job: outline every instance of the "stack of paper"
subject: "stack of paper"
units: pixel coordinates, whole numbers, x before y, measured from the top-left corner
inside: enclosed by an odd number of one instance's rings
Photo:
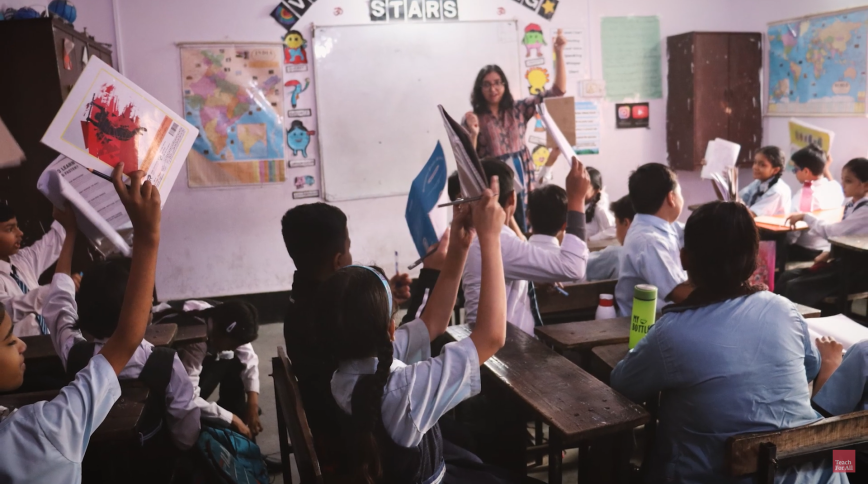
[[[711,180],[719,199],[725,201],[738,201],[738,170],[734,167],[730,167],[719,173],[712,173],[710,177]]]
[[[566,157],[570,164],[572,161],[572,155],[574,152],[572,145],[561,131],[549,112],[544,102],[537,106],[538,113],[546,128],[548,136],[555,141],[555,145],[560,149],[562,155]]]
[[[845,351],[858,342],[868,339],[868,328],[843,315],[836,315],[834,316],[819,318],[810,318],[806,319],[809,331],[812,341],[822,336],[828,336],[833,338],[844,346]]]
[[[484,171],[467,133],[462,126],[449,116],[442,105],[438,105],[456,162],[462,196],[466,198],[479,197],[488,186]]]
[[[738,157],[741,148],[739,144],[718,138],[714,140],[709,141],[705,156],[705,164],[702,169],[701,174],[701,178],[706,179],[711,179],[713,174],[723,173],[729,169],[735,167]]]

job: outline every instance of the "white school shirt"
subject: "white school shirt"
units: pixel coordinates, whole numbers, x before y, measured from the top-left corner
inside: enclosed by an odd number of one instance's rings
[[[810,228],[809,233],[827,240],[832,237],[851,235],[868,234],[868,196],[854,202],[852,201],[845,206],[844,217],[840,222],[834,223],[829,223],[810,213],[805,214],[804,220]]]
[[[740,199],[746,204],[749,203],[751,198],[759,191],[764,191],[749,208],[756,216],[765,216],[788,215],[791,209],[791,204],[792,192],[790,188],[786,183],[779,179],[771,188],[768,187],[769,183],[773,178],[762,182],[755,180],[739,192]]]
[[[393,345],[393,361],[384,391],[381,410],[383,423],[393,441],[402,447],[409,448],[419,445],[425,433],[433,427],[444,414],[466,399],[479,394],[481,389],[480,366],[477,350],[471,338],[445,345],[439,356],[432,358],[430,351],[430,335],[422,319],[417,319],[402,326],[396,330]],[[378,362],[376,357],[341,362],[331,381],[331,392],[339,407],[348,415],[352,415],[352,394],[356,384],[361,376],[375,373]]]
[[[868,409],[868,339],[854,345],[847,350],[840,366],[836,369],[813,399],[814,402],[831,415],[840,415]]]
[[[201,391],[199,383],[204,361],[208,354],[207,342],[182,345],[178,350],[178,354],[192,383],[196,406],[200,409],[200,417],[207,422],[230,426],[233,418],[233,413],[221,407],[215,402],[209,402],[200,396]],[[237,355],[239,360],[244,366],[241,376],[245,391],[259,393],[260,388],[258,364],[259,360],[251,344],[240,345],[235,351],[222,352],[215,358],[220,359],[232,359]],[[205,309],[213,306],[203,301],[192,300],[184,302],[183,311],[188,311]]]
[[[619,277],[615,292],[619,317],[631,316],[635,285],[650,284],[658,287],[657,312],[670,303],[664,300],[674,288],[688,279],[680,261],[680,251],[683,246],[683,226],[677,222],[672,224],[654,215],[636,214],[626,236],[620,262]]]
[[[48,232],[38,241],[28,247],[20,249],[18,253],[10,257],[10,262],[0,260],[0,300],[5,306],[14,326],[13,332],[17,336],[28,336],[41,334],[36,318],[37,313],[41,315],[45,298],[50,288],[46,286],[40,287],[38,283],[39,276],[55,262],[59,256],[66,233],[63,227],[55,221]],[[24,295],[16,281],[12,277],[11,265],[15,266],[19,277],[29,289],[28,295]]]
[[[836,181],[822,177],[812,183],[812,194],[811,211],[820,210],[827,210],[837,208],[843,205],[844,201],[844,196],[842,186]],[[793,244],[793,243],[809,249],[826,251],[830,249],[830,244],[826,239],[816,234],[809,230],[805,231],[788,233],[788,243]],[[793,197],[791,206],[792,212],[801,212],[800,205],[803,187],[796,191]]]
[[[200,412],[195,404],[192,385],[182,363],[176,354],[174,358],[172,374],[166,390],[166,420],[172,440],[179,449],[185,450],[191,447],[198,438],[200,430]],[[66,274],[55,274],[43,310],[43,314],[50,331],[54,347],[65,369],[68,354],[73,345],[84,340],[79,330],[73,328],[78,318],[73,280]],[[118,377],[121,381],[137,379],[153,349],[153,344],[143,340]],[[107,340],[96,340],[94,351],[95,359]]]
[[[589,253],[586,272],[586,279],[577,281],[570,281],[573,283],[578,283],[605,280],[617,279],[620,261],[620,257],[623,247],[619,246],[608,246],[603,250]],[[560,250],[560,244],[556,237],[540,234],[534,234],[527,241],[533,245],[551,252],[556,252]]]
[[[615,216],[610,209],[610,202],[608,194],[604,191],[601,191],[601,197],[596,206],[594,216],[591,221],[586,223],[586,228],[587,240],[592,241],[610,239],[616,236]]]
[[[519,239],[512,230],[505,226],[501,230],[500,240],[507,294],[507,321],[532,335],[535,324],[531,308],[528,290],[529,281],[544,283],[564,282],[582,280],[585,276],[588,257],[588,248],[584,241],[574,235],[568,233],[564,235],[563,243],[558,251],[551,251]],[[478,238],[471,243],[463,275],[466,319],[468,323],[476,321],[481,285],[481,251]]]
[[[81,482],[81,466],[91,435],[103,422],[116,401],[121,395],[120,385],[112,367],[103,355],[95,355],[83,370],[79,372],[73,382],[61,389],[60,394],[50,401],[44,401],[22,407],[0,422],[0,483],[70,483],[77,484]]]

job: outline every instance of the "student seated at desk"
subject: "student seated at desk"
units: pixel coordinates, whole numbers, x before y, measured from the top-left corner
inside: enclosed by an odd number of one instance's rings
[[[822,357],[822,361],[819,373],[813,385],[813,402],[830,416],[835,416],[864,410],[868,410],[868,339],[851,346],[843,355],[843,346],[832,338],[824,337],[817,340],[817,346]]]
[[[121,393],[117,376],[125,369],[130,358],[139,351],[149,321],[158,248],[161,208],[159,191],[148,181],[142,184],[144,173],[140,171],[130,174],[130,188],[124,186],[121,177],[123,164],[118,164],[113,173],[114,185],[133,225],[133,252],[129,282],[126,286],[116,330],[87,365],[53,400],[3,411],[0,427],[0,482],[29,483],[80,483],[82,462],[92,434],[103,422]],[[75,286],[70,275],[74,237],[71,229],[70,237],[64,242],[43,311],[48,322],[64,321],[67,326],[73,324],[76,316]],[[23,382],[25,344],[14,335],[9,314],[1,314],[0,320],[0,391],[13,391]]]
[[[615,237],[620,245],[611,245],[600,251],[590,253],[588,264],[587,281],[594,281],[618,279],[621,261],[624,250],[624,245],[627,234],[636,214],[635,210],[628,194],[620,199],[611,203],[610,208],[614,215],[615,221]]]
[[[507,320],[529,334],[533,334],[533,328],[541,323],[532,282],[545,283],[566,282],[584,279],[589,249],[585,243],[585,196],[590,187],[589,175],[577,158],[573,158],[573,164],[566,181],[568,202],[567,221],[562,245],[558,251],[549,251],[519,239],[513,231],[505,224],[501,231],[501,249],[507,288]],[[467,322],[475,322],[480,298],[482,269],[479,242],[475,241],[471,246],[463,281],[466,317]],[[514,174],[511,168],[502,162],[492,159],[485,159],[482,163],[485,174],[489,179],[496,176],[499,180],[499,202],[510,219],[516,207],[516,196],[513,183]]]
[[[829,176],[827,165],[830,159],[823,151],[813,145],[809,145],[793,154],[791,158],[795,166],[793,170],[799,183],[803,185],[794,195],[791,206],[793,212],[803,213],[838,208],[843,204],[844,200],[843,190],[840,184]],[[810,231],[788,233],[787,241],[789,245],[789,261],[809,261],[814,259],[822,253],[830,249],[830,244],[826,239],[819,235]]]
[[[638,168],[629,178],[629,196],[637,213],[626,235],[615,293],[619,316],[631,316],[635,285],[650,284],[658,288],[657,311],[670,302],[679,303],[685,299],[692,289],[682,268],[679,255],[683,242],[683,227],[677,220],[682,211],[684,202],[675,172],[665,165],[650,162]]]
[[[726,439],[734,435],[791,428],[809,424],[821,418],[811,406],[808,384],[818,373],[820,361],[805,321],[790,301],[748,284],[755,269],[758,249],[758,233],[750,211],[740,203],[715,201],[702,206],[690,216],[685,229],[682,261],[696,288],[683,302],[663,309],[663,315],[636,346],[613,370],[610,380],[612,388],[639,403],[660,397],[657,436],[646,482],[713,483],[754,483],[754,476],[737,479],[730,477],[724,468]],[[830,461],[819,467],[811,464],[778,469],[776,482],[847,483],[845,474],[833,474]]]
[[[789,186],[780,180],[783,174],[785,159],[783,154],[777,146],[767,146],[759,149],[755,154],[752,169],[754,181],[739,192],[739,197],[748,207],[754,216],[764,216],[787,215],[790,211],[792,193]]]
[[[154,308],[153,324],[169,322],[182,326],[192,324],[204,324],[207,329],[207,341],[181,345],[178,349],[178,355],[185,368],[193,386],[195,402],[199,409],[202,420],[217,426],[230,427],[249,438],[253,438],[262,431],[258,401],[260,388],[258,363],[259,359],[251,344],[258,336],[259,323],[256,308],[249,303],[239,300],[232,300],[214,306],[204,301],[190,300],[184,302],[182,310],[176,310],[164,304]],[[219,385],[219,400],[211,403],[206,400]]]
[[[330,395],[338,409],[334,415],[342,431],[340,463],[337,474],[350,482],[430,483],[437,482],[524,482],[523,478],[484,465],[476,456],[442,439],[437,420],[458,404],[481,391],[480,366],[504,345],[506,334],[506,299],[500,243],[507,215],[497,203],[495,178],[491,187],[473,207],[462,205],[456,206],[445,264],[421,318],[395,329],[389,283],[380,272],[371,267],[351,266],[340,269],[322,284],[317,301],[316,326],[327,355],[338,364],[330,382]],[[482,268],[477,322],[469,338],[445,345],[439,356],[432,357],[429,343],[445,332],[454,305],[462,270],[473,238],[471,226],[476,230]]]
[[[842,169],[842,177],[844,193],[849,200],[845,207],[843,219],[836,223],[829,223],[810,213],[800,213],[791,215],[787,220],[793,224],[803,220],[810,228],[807,235],[818,238],[828,243],[828,238],[847,235],[868,234],[868,159],[856,158],[848,162]],[[838,291],[839,277],[839,266],[834,260],[830,262],[831,252],[825,251],[815,258],[816,265],[808,269],[797,269],[781,273],[776,282],[775,291],[794,302],[816,308],[825,297],[833,295]],[[864,279],[865,275],[857,273],[852,277],[856,280]]]
[[[13,322],[14,332],[17,336],[28,336],[49,333],[42,314],[44,300],[49,290],[49,286],[38,286],[39,276],[56,261],[70,226],[74,227],[75,217],[71,211],[65,213],[55,208],[53,213],[55,220],[50,229],[42,238],[29,247],[21,248],[23,234],[18,225],[14,211],[7,205],[0,205],[0,300],[4,305]],[[77,288],[80,278],[76,273],[72,276]]]

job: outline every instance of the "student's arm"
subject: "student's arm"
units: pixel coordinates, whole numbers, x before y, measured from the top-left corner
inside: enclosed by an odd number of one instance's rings
[[[677,285],[664,299],[677,304],[682,302],[693,292],[694,288],[689,282],[684,282]]]
[[[658,288],[658,294],[665,295],[664,299],[674,302],[682,302],[692,290],[687,281],[687,274],[683,271],[680,261],[673,258],[669,248],[661,241],[653,237],[647,240],[636,259],[636,266],[641,274],[642,279]]]
[[[625,357],[613,370],[610,376],[610,387],[635,402],[642,402],[647,401],[668,385],[666,367],[660,347],[660,333],[664,331],[659,322],[652,327],[644,338]]]
[[[29,272],[37,277],[52,265],[57,259],[60,253],[62,244],[68,233],[71,237],[75,237],[75,216],[71,208],[67,206],[65,210],[60,210],[54,207],[53,214],[55,221],[48,232],[31,246],[20,250],[14,257],[14,264]]]
[[[134,229],[132,262],[127,286],[117,328],[102,348],[100,352],[111,365],[117,374],[121,372],[143,339],[150,315],[160,234],[161,199],[157,188],[148,181],[142,182],[145,172],[139,171],[130,174],[130,187],[125,186],[122,180],[123,163],[119,163],[113,170],[112,176],[116,191],[128,214]]]
[[[466,113],[465,118],[462,123],[462,126],[466,129],[470,139],[473,148],[477,150],[477,144],[478,138],[480,131],[479,121],[477,116],[473,111]]]
[[[258,401],[260,389],[259,374],[258,363],[259,365],[259,359],[253,348],[252,344],[248,343],[235,349],[235,354],[239,361],[244,367],[241,373],[241,377],[247,397],[247,412],[244,419],[250,430],[254,437],[262,431],[262,427],[259,416],[259,410]]]
[[[828,378],[820,389],[816,391],[813,399],[814,403],[831,415],[841,415],[862,409],[868,398],[868,341],[862,341],[849,348],[840,365]],[[818,381],[814,384],[816,390]]]
[[[863,233],[868,232],[868,216],[861,214],[861,210],[853,213],[847,219],[834,223],[828,222],[817,216],[812,213],[799,214],[804,222],[810,227],[810,233],[817,235],[826,239],[833,237]]]
[[[556,38],[554,42],[554,48],[557,58],[556,73],[554,85],[555,91],[562,95],[567,92],[567,77],[565,65],[564,47],[567,43],[566,39],[564,38],[562,29],[558,29]]]
[[[465,204],[453,206],[453,219],[448,240],[448,248],[443,268],[432,291],[421,317],[428,330],[431,342],[444,333],[452,316],[457,294],[468,252],[473,236],[470,205]]]
[[[821,360],[819,372],[814,382],[812,396],[816,396],[834,372],[841,366],[843,357],[843,345],[838,342],[833,338],[826,336],[816,339],[816,345],[820,354]]]
[[[527,239],[522,230],[519,226],[514,216],[509,219],[508,223],[508,227],[515,233],[517,238],[522,241],[526,241]]]
[[[197,405],[191,381],[182,362],[176,353],[173,362],[173,369],[166,392],[165,400],[168,429],[173,443],[181,450],[186,450],[193,446],[198,438],[201,429],[200,418],[200,410]]]
[[[490,189],[485,190],[482,200],[473,205],[473,225],[479,239],[481,255],[481,285],[476,324],[470,337],[476,348],[480,365],[496,353],[505,344],[506,330],[506,298],[505,281],[500,246],[500,232],[505,219],[505,213],[498,203],[495,194],[498,184],[497,177],[492,177]]]

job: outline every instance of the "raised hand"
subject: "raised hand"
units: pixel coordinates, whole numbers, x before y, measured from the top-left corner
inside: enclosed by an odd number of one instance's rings
[[[128,214],[134,229],[134,241],[143,241],[148,240],[154,242],[159,242],[161,210],[161,198],[158,190],[149,180],[142,182],[146,175],[144,171],[137,171],[130,174],[130,186],[125,185],[122,180],[123,168],[123,163],[118,163],[112,173],[112,179],[117,193]]]
[[[554,50],[559,57],[561,55],[567,43],[566,39],[563,35],[563,29],[558,29],[556,37],[554,41]]]
[[[479,134],[480,130],[478,118],[476,114],[472,112],[465,113],[465,120],[470,136],[475,139]]]
[[[501,230],[505,222],[505,212],[498,202],[498,176],[491,177],[490,188],[485,190],[482,194],[482,200],[473,203],[472,213],[473,225],[480,239],[494,237],[499,238]]]
[[[592,187],[590,177],[586,169],[577,157],[573,156],[570,170],[566,179],[566,189],[568,197],[568,209],[572,211],[584,212],[585,208],[585,200]]]

